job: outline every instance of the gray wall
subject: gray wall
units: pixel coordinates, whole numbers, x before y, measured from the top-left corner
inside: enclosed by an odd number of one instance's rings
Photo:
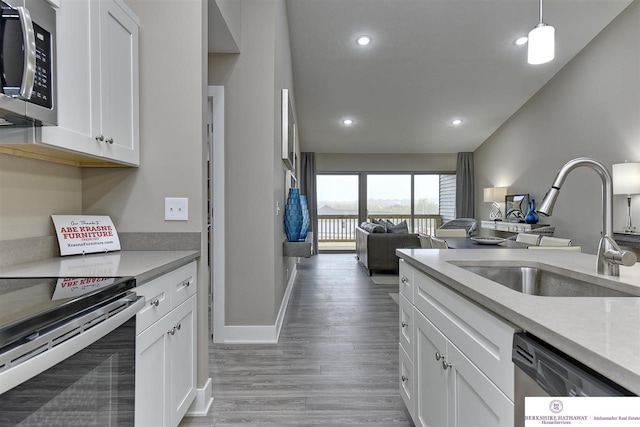
[[[476,209],[478,219],[488,219],[490,203],[483,203],[483,187],[510,186],[510,194],[528,193],[539,203],[550,186],[559,168],[567,161],[577,157],[592,157],[603,163],[610,169],[612,164],[626,161],[640,161],[640,16],[640,2],[636,0],[545,86],[475,151],[476,181]],[[591,170],[580,168],[569,175],[551,217],[543,220],[557,227],[556,235],[570,238],[586,252],[595,253],[602,227],[600,178]],[[614,196],[614,229],[621,230],[626,218],[626,197]],[[640,225],[640,196],[636,196],[633,204],[635,224]]]
[[[426,172],[454,172],[456,168],[457,153],[439,154],[399,153],[395,154],[377,154],[373,153],[359,154],[316,153],[316,167],[318,172],[359,172],[363,171],[384,172],[402,172],[406,171],[411,172],[421,171]]]
[[[263,1],[259,0],[242,0],[241,5],[241,54],[210,54],[209,59],[209,85],[225,85],[225,161],[227,240],[226,245],[225,324],[237,326],[261,326],[274,325],[287,283],[287,270],[290,275],[294,268],[293,259],[282,258],[282,243],[285,238],[282,214],[276,215],[276,203],[285,208],[285,169],[281,158],[280,101],[282,88],[293,89],[288,31],[284,0]]]

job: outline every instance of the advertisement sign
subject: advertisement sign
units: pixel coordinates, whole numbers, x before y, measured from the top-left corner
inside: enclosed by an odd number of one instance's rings
[[[61,256],[69,255],[91,253],[116,251],[121,249],[117,232],[109,216],[65,215],[52,215],[52,219],[55,227],[60,249]]]

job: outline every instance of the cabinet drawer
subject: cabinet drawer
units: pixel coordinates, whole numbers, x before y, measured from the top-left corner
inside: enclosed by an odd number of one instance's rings
[[[401,346],[399,346],[399,359],[400,365],[399,376],[400,392],[402,399],[410,414],[411,418],[415,420],[414,416],[415,410],[415,402],[416,382],[414,376],[414,366],[412,361]]]
[[[169,296],[170,287],[170,283],[167,275],[157,278],[136,288],[136,293],[140,296],[144,296],[145,300],[145,306],[138,312],[136,320],[136,334],[138,334],[167,314],[171,309],[171,304]]]
[[[399,261],[399,293],[405,296],[412,304],[414,301],[413,289],[414,277],[414,271],[416,271],[401,258]]]
[[[172,309],[178,306],[196,293],[197,276],[196,261],[177,269],[170,274],[171,278],[171,305]]]
[[[448,288],[438,281],[420,272],[415,272],[415,307],[427,318],[452,342],[492,381],[511,399],[513,399],[514,371],[511,355],[513,334],[516,330],[514,326],[498,318],[486,310]]]
[[[399,341],[404,350],[413,362],[413,344],[415,329],[413,315],[413,306],[403,295],[399,295],[399,329]]]

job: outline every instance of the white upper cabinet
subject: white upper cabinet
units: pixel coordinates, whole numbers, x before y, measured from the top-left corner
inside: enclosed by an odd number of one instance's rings
[[[138,19],[121,0],[62,0],[57,16],[58,38],[57,42],[58,62],[58,126],[40,128],[41,135],[37,140],[38,144],[60,148],[68,152],[67,157],[73,159],[77,153],[80,166],[119,164],[139,166],[139,112]]]
[[[92,81],[92,104],[92,125],[93,135],[101,144],[103,157],[130,164],[139,165],[139,136],[138,25],[124,9],[121,3],[110,0],[101,0],[91,3],[91,18],[92,28],[99,28],[99,31],[92,31],[92,54],[91,61]]]

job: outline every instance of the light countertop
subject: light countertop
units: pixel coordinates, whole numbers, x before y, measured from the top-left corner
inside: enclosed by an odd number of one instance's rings
[[[185,251],[123,251],[52,258],[4,267],[0,269],[0,277],[88,277],[135,276],[138,285],[150,280],[186,264],[200,256],[200,251],[183,250]]]
[[[544,268],[578,278],[588,276],[597,282],[606,281],[606,286],[640,296],[640,262],[632,267],[620,266],[620,277],[615,278],[596,274],[596,256],[566,251],[537,251],[497,249],[491,251],[470,249],[464,250],[398,249],[397,254],[408,263],[426,273],[502,318],[529,332],[636,394],[640,396],[640,297],[601,298],[597,297],[548,297],[522,294],[456,266],[451,262],[472,265],[476,260],[491,265],[525,265]]]

